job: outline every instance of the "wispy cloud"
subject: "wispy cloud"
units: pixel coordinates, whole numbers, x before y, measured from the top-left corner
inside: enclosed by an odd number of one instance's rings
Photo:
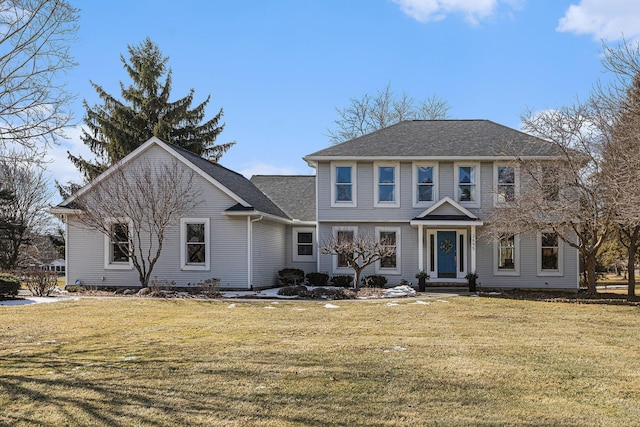
[[[467,22],[472,25],[477,25],[482,21],[494,15],[500,3],[504,3],[514,6],[521,2],[514,0],[392,0],[398,4],[403,12],[412,18],[422,23],[443,20],[449,15],[462,15]]]
[[[620,40],[623,34],[628,39],[638,39],[640,35],[640,2],[627,0],[580,0],[577,5],[571,5],[559,22],[557,30],[561,32],[567,32],[577,34],[591,34],[595,39],[609,41]]]

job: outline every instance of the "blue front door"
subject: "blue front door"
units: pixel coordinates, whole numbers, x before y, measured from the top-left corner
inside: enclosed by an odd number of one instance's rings
[[[437,255],[438,278],[457,278],[456,259],[456,237],[457,233],[454,231],[437,231]]]

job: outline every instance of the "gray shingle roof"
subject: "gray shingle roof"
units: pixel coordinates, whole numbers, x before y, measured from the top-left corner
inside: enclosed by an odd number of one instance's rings
[[[404,157],[417,157],[469,158],[526,156],[524,157],[558,156],[562,154],[554,144],[488,120],[413,120],[401,122],[374,132],[316,152],[305,156],[308,161],[331,157],[340,158],[376,157],[381,158]]]
[[[254,184],[292,218],[304,221],[315,221],[316,217],[315,176],[311,175],[296,175],[292,176],[288,175],[254,175],[250,181]]]
[[[224,186],[243,200],[248,203],[257,211],[287,219],[292,219],[281,209],[250,181],[242,175],[228,169],[219,164],[207,160],[180,147],[167,143],[168,146],[205,173]],[[237,206],[229,210],[238,211]]]

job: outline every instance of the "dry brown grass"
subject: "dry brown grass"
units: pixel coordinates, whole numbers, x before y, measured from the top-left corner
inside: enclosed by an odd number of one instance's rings
[[[640,319],[638,307],[549,303],[503,299],[458,297],[426,304],[410,304],[414,299],[397,300],[398,305],[388,305],[388,300],[331,302],[340,308],[326,309],[323,302],[293,301],[270,302],[115,299],[84,299],[72,302],[0,308],[0,425],[189,425],[260,426],[305,425],[332,426],[359,425],[389,426],[402,425],[528,425],[605,426],[640,425],[640,372],[638,368]]]

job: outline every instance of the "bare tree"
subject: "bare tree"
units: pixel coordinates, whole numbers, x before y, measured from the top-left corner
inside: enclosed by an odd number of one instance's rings
[[[384,259],[396,256],[396,248],[395,243],[385,238],[377,240],[370,236],[365,235],[361,235],[350,238],[341,238],[337,236],[330,236],[324,243],[320,249],[320,254],[325,254],[336,255],[344,259],[348,266],[354,270],[354,287],[359,289],[361,273],[366,267]]]
[[[117,165],[95,180],[93,185],[85,194],[81,194],[74,202],[76,208],[83,212],[77,216],[78,222],[90,229],[96,230],[110,237],[116,237],[115,242],[123,256],[130,260],[138,273],[141,286],[147,287],[153,270],[162,252],[165,231],[201,203],[201,192],[195,184],[195,174],[175,161],[159,164],[153,164],[147,159],[138,160],[132,167]],[[114,230],[114,220],[129,226]]]
[[[557,155],[555,161],[540,161],[522,158],[518,154],[519,147],[511,147],[505,152],[516,158],[521,175],[521,191],[510,202],[491,212],[487,220],[487,235],[496,238],[502,238],[506,233],[515,234],[548,230],[556,234],[564,243],[578,250],[585,263],[588,293],[596,293],[596,273],[597,255],[612,224],[613,206],[609,205],[605,186],[600,178],[602,171],[602,131],[593,119],[593,111],[589,103],[577,103],[572,106],[536,114],[530,113],[523,117],[523,130],[535,137],[547,140]]]
[[[17,266],[21,254],[30,244],[30,235],[34,233],[42,233],[52,217],[47,213],[48,201],[51,196],[43,170],[37,166],[22,162],[18,159],[0,159],[0,191],[4,191],[3,203],[0,204],[0,267],[11,270]]]
[[[399,96],[393,92],[390,83],[374,96],[366,94],[359,98],[351,98],[349,106],[342,109],[335,108],[340,118],[334,121],[336,127],[328,130],[328,135],[332,144],[337,144],[372,132],[389,126],[404,120],[424,120],[447,119],[450,107],[447,102],[435,95],[430,96],[421,101],[417,101],[404,92]]]
[[[69,41],[74,37],[76,30],[77,10],[64,0],[12,0],[0,2],[0,109],[0,153],[8,157],[7,147],[20,147],[18,151],[22,156],[34,161],[39,158],[48,143],[54,142],[71,120],[71,115],[67,107],[71,98],[66,89],[64,73],[75,65],[69,51]]]

